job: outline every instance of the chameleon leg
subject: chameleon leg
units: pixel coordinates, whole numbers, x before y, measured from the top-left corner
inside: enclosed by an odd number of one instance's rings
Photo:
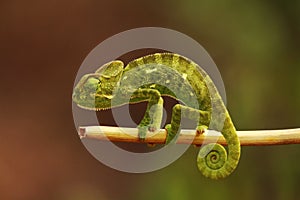
[[[166,144],[170,143],[176,135],[180,130],[180,125],[181,119],[182,117],[187,118],[192,120],[196,120],[198,121],[197,132],[203,132],[208,125],[210,120],[210,116],[209,112],[195,109],[190,107],[185,106],[180,104],[176,104],[173,108],[172,113],[171,124],[166,125],[165,128],[168,132],[166,140]]]
[[[160,128],[163,112],[163,100],[158,90],[152,89],[139,89],[138,91],[134,93],[135,97],[138,98],[144,98],[148,99],[148,103],[146,111],[144,116],[139,125],[138,124],[139,138],[142,140],[144,140],[148,131],[154,131]]]
[[[149,110],[149,114],[151,119],[151,122],[149,128],[150,131],[155,131],[159,129],[161,124],[163,113],[163,99],[164,98],[160,97],[157,103],[158,104],[150,105],[150,107],[148,103]]]

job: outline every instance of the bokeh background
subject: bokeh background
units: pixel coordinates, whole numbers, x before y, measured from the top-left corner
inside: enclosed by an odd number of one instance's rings
[[[195,0],[175,1],[166,0],[154,1],[55,0],[51,1],[37,0],[1,0],[0,5],[0,34],[1,80],[0,117],[1,121],[0,156],[0,199],[56,199],[60,200],[129,199],[213,199],[297,199],[300,182],[300,145],[292,145],[261,147],[255,146],[242,148],[242,156],[237,170],[227,179],[219,181],[208,180],[201,176],[196,167],[195,160],[198,151],[192,147],[180,159],[162,170],[145,174],[129,174],[113,170],[105,166],[92,157],[84,147],[77,136],[72,117],[71,98],[73,83],[78,69],[86,55],[100,42],[115,34],[128,29],[147,26],[156,26],[170,28],[187,34],[204,46],[218,66],[226,86],[228,107],[238,130],[290,128],[300,126],[300,77],[300,1],[267,0],[239,1],[234,0],[222,1],[199,1]]]

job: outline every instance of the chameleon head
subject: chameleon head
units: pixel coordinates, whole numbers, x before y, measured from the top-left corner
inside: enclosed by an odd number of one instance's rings
[[[116,60],[105,64],[98,69],[95,73],[87,74],[82,77],[75,87],[73,91],[72,99],[78,106],[86,109],[95,110],[102,110],[107,109],[111,107],[111,101],[114,96],[113,94],[114,90],[118,85],[123,72],[124,63],[121,61]]]

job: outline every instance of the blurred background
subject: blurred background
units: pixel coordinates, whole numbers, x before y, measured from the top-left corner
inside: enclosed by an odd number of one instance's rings
[[[293,0],[289,1],[261,1],[257,0],[246,2],[231,0],[225,2],[188,0],[184,1],[147,1],[55,0],[51,1],[37,0],[1,0],[0,5],[0,18],[1,94],[0,103],[1,107],[0,172],[0,199],[56,199],[60,200],[129,199],[205,199],[296,199],[300,182],[300,145],[291,145],[260,147],[256,146],[242,147],[242,156],[237,170],[225,180],[215,181],[204,178],[198,171],[195,162],[198,150],[192,147],[178,160],[162,170],[144,174],[128,174],[108,168],[92,157],[82,144],[77,135],[73,122],[71,104],[71,94],[76,73],[84,58],[97,44],[116,33],[138,27],[151,26],[164,27],[176,30],[188,35],[198,41],[207,50],[218,66],[223,78],[227,93],[227,104],[237,130],[291,128],[300,126],[300,77],[300,1]]]

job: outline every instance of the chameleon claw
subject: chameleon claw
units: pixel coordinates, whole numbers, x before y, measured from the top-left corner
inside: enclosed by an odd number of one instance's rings
[[[197,125],[196,134],[198,136],[204,134],[208,128],[207,126],[203,125],[199,125],[198,127]]]
[[[148,130],[148,127],[146,126],[140,126],[136,127],[138,128],[138,134],[139,140],[144,141],[146,139],[146,135]]]
[[[156,132],[158,129],[159,131],[159,127],[151,125],[150,125],[148,129],[149,132]]]
[[[158,129],[156,128],[151,126],[147,129],[151,132],[154,132]]]

